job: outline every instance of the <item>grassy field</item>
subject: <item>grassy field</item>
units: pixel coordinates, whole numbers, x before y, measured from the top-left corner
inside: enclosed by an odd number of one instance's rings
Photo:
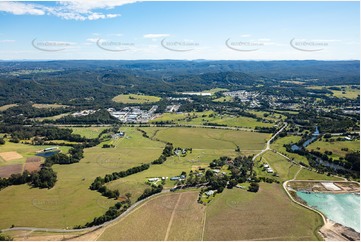
[[[10,108],[17,106],[19,105],[16,104],[9,104],[1,106],[0,107],[0,112],[5,111]]]
[[[67,107],[67,105],[55,104],[33,104],[32,106],[36,108],[43,109],[56,108],[60,108]]]
[[[316,233],[317,228],[322,225],[322,220],[320,216],[313,212],[292,203],[280,185],[274,184],[261,183],[259,193],[252,193],[235,188],[231,190],[225,189],[223,193],[211,202],[207,207],[204,240],[301,240],[318,240]]]
[[[306,164],[309,164],[307,158],[303,156],[299,155],[295,153],[291,153],[286,151],[286,148],[282,145],[286,144],[297,143],[301,138],[301,136],[285,136],[287,137],[280,138],[271,144],[271,148],[276,150],[281,153],[286,155],[287,156],[297,162],[302,162]]]
[[[268,123],[260,122],[253,118],[241,116],[221,115],[216,113],[212,111],[204,111],[206,112],[183,113],[177,114],[169,113],[163,114],[159,117],[151,121],[152,122],[167,121],[171,121],[178,124],[191,125],[201,125],[205,124],[210,123],[210,125],[215,124],[225,125],[231,127],[241,127],[250,128],[254,129],[256,126],[265,127],[271,127],[275,125],[272,123]],[[276,119],[270,121],[274,122]]]
[[[139,104],[148,103],[152,103],[160,101],[161,97],[143,95],[131,94],[123,94],[117,96],[112,99],[115,102],[129,104]]]
[[[204,93],[211,93],[212,95],[218,92],[224,92],[228,91],[228,89],[222,88],[215,88],[211,89],[202,91]]]
[[[190,147],[194,149],[235,149],[238,144],[241,150],[261,150],[263,149],[268,138],[270,138],[270,134],[244,131],[226,130],[219,129],[199,128],[144,128],[142,129],[151,134],[157,130],[155,137],[161,140],[172,142],[175,147],[179,146],[182,147]]]
[[[233,98],[230,96],[224,96],[226,97],[222,97],[215,99],[211,100],[214,102],[229,102],[233,101]]]
[[[11,186],[0,191],[1,200],[0,201],[0,228],[5,228],[9,227],[13,224],[16,226],[30,226],[39,227],[62,228],[71,227],[91,221],[95,217],[104,214],[108,207],[117,201],[107,199],[101,196],[98,192],[89,190],[89,186],[97,176],[103,176],[114,171],[121,171],[141,164],[142,163],[147,163],[159,157],[165,144],[147,139],[142,137],[141,133],[132,128],[125,129],[128,139],[118,139],[115,143],[117,148],[107,149],[103,149],[101,144],[95,147],[85,149],[85,158],[78,163],[67,165],[54,165],[52,169],[57,172],[58,180],[55,186],[51,190],[43,189],[32,189],[27,185]]]
[[[73,129],[73,134],[78,134],[87,138],[97,138],[100,133],[108,127],[71,127],[72,131]],[[67,128],[66,126],[65,128]]]
[[[34,119],[38,121],[51,120],[56,120],[71,114],[70,111],[69,113],[65,113],[53,116],[45,117],[40,117]]]
[[[256,165],[258,170],[257,174],[267,177],[267,176],[270,177],[275,178],[269,173],[268,173],[261,168],[260,167],[261,164],[266,163],[277,173],[281,182],[284,181],[292,179],[295,175],[299,169],[299,166],[294,164],[290,162],[285,158],[273,152],[269,151],[261,155],[260,160]]]
[[[273,113],[273,114],[269,112],[261,111],[248,110],[248,112],[249,112],[256,115],[259,119],[260,118],[272,121],[286,120],[284,119],[288,118],[284,115],[276,113]],[[263,116],[266,114],[268,116]]]
[[[340,159],[338,158],[343,157],[344,158],[346,154],[351,152],[354,151],[359,151],[360,149],[360,140],[345,141],[341,141],[327,142],[323,140],[321,141],[317,140],[309,145],[306,149],[310,151],[313,150],[323,153],[326,151],[331,151],[332,153],[333,154],[328,156],[335,159]],[[343,151],[342,148],[348,148],[348,151]]]
[[[344,179],[334,177],[332,176],[327,176],[327,174],[320,174],[314,171],[310,171],[306,169],[302,169],[300,173],[298,174],[296,179],[299,180],[342,180]]]
[[[144,203],[135,210],[115,224],[106,228],[102,235],[97,239],[102,241],[107,240],[142,240],[146,241],[163,240],[189,240],[194,241],[202,239],[202,233],[204,213],[204,206],[197,203],[198,192],[188,192],[184,193],[171,193],[158,196]]]
[[[301,180],[307,179],[312,180],[339,180],[339,178],[330,177],[325,174],[320,174],[314,171],[310,171],[306,169],[302,169],[298,174],[296,173],[300,170],[300,166],[294,164],[290,162],[285,158],[271,151],[268,151],[262,155],[259,159],[256,159],[257,163],[255,165],[254,169],[257,173],[258,176],[262,176],[266,177],[273,178],[281,182],[295,178]],[[268,173],[260,166],[266,162],[278,175],[278,177],[274,177],[272,173]],[[296,174],[298,175],[295,177]]]

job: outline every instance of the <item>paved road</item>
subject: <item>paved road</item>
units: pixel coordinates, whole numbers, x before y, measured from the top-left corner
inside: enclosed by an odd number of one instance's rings
[[[271,142],[273,141],[276,136],[280,133],[287,127],[288,123],[285,122],[283,127],[268,140],[266,144],[266,148],[264,149],[253,157],[252,161],[253,161],[260,155],[269,150],[271,150],[270,147]]]

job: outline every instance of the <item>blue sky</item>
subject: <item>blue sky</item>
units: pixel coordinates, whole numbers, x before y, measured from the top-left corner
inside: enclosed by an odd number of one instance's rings
[[[174,59],[277,60],[301,60],[308,59],[331,60],[341,60],[360,59],[360,9],[359,2],[159,2],[124,0],[103,1],[99,0],[78,0],[69,2],[8,2],[0,1],[0,59]]]

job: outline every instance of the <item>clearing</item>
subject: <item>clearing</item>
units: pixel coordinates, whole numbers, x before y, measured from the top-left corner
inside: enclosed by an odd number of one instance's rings
[[[157,102],[161,100],[161,98],[156,96],[151,96],[135,94],[122,94],[113,98],[112,101],[120,103],[131,104],[140,104],[149,103],[153,103]]]
[[[15,151],[11,151],[9,152],[4,152],[0,153],[0,157],[6,161],[9,161],[23,158],[24,157]]]

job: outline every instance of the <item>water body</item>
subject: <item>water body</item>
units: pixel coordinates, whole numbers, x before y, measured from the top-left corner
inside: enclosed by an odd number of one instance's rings
[[[302,144],[303,147],[305,148],[312,142],[316,139],[318,138],[319,134],[320,134],[317,126],[316,125],[316,129],[315,131],[312,135],[312,138],[309,139]],[[292,145],[291,147],[292,151],[295,151],[300,149],[300,147],[296,145]]]
[[[40,156],[45,158],[50,157],[54,155],[59,153],[60,151],[61,150],[57,150],[55,151],[45,152],[37,153],[36,156]]]
[[[308,193],[297,191],[297,196],[304,200],[309,206],[314,208],[321,212],[329,219],[333,221],[341,224],[348,227],[352,228],[358,232],[360,232],[360,194],[350,194],[352,193],[344,194],[318,193],[313,193],[315,192]]]

